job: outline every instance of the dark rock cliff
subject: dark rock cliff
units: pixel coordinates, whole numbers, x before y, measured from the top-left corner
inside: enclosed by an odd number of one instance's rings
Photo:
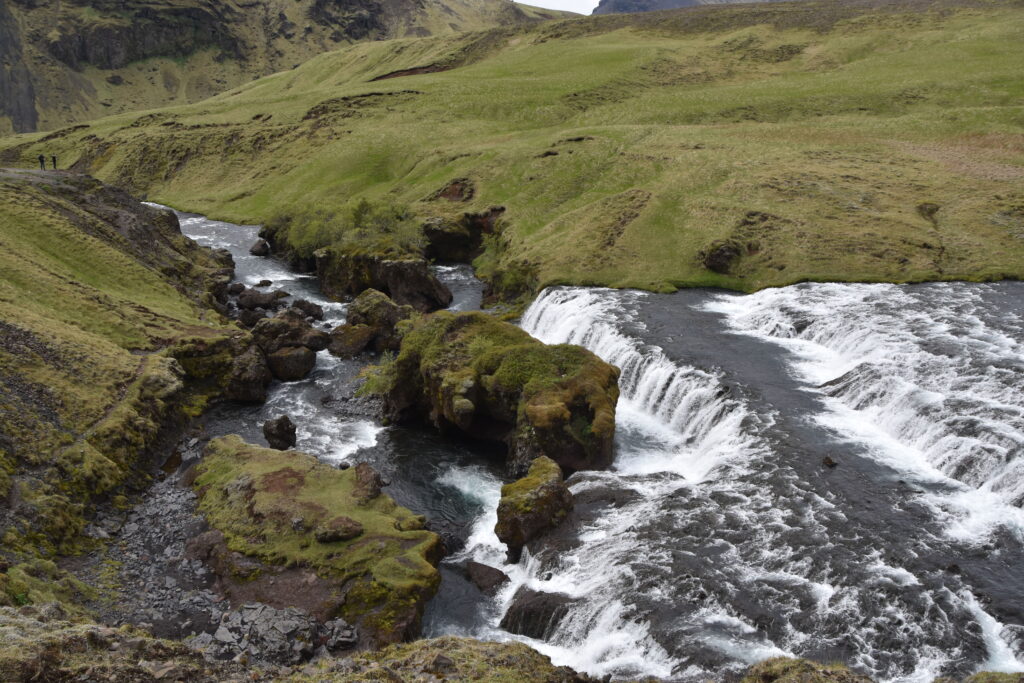
[[[602,14],[631,13],[674,9],[719,4],[733,4],[778,1],[776,0],[601,0],[593,12],[594,15]]]
[[[38,118],[35,107],[35,94],[28,68],[24,60],[19,28],[17,23],[6,3],[0,3],[0,133],[4,132],[4,118],[8,119],[11,132],[23,132],[35,130]]]

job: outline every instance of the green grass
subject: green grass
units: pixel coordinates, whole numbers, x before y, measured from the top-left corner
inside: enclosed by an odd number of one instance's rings
[[[181,372],[168,352],[183,338],[226,339],[233,327],[205,306],[206,280],[220,265],[179,233],[144,225],[147,220],[158,221],[157,212],[130,214],[130,199],[111,193],[96,181],[0,172],[0,377],[0,494],[22,501],[1,530],[5,551],[48,554],[80,548],[86,511],[96,498],[112,494],[122,485],[145,476],[136,466],[166,420],[173,419],[173,403],[183,386]]]
[[[281,212],[340,211],[362,199],[405,207],[421,218],[505,205],[501,231],[476,263],[481,273],[508,294],[557,282],[668,290],[686,286],[720,286],[746,291],[807,280],[907,281],[1020,277],[1024,270],[1024,83],[1018,66],[1024,62],[1024,7],[1018,2],[928,0],[809,2],[706,8],[653,14],[595,17],[456,36],[364,43],[316,57],[295,70],[261,79],[196,105],[163,110],[159,121],[132,127],[137,115],[108,118],[45,145],[97,175],[167,203],[238,222],[259,222]],[[742,254],[726,273],[712,272],[701,256],[721,240],[739,245]],[[427,199],[452,178],[471,178],[477,193],[467,204]],[[376,82],[369,79],[395,70],[432,64],[454,66],[449,70]],[[25,158],[45,147],[24,136],[0,142]],[[312,242],[332,243],[344,230],[317,230]],[[933,222],[916,209],[927,201],[941,206]]]

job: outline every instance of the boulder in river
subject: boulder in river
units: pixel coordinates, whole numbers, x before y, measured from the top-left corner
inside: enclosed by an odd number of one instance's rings
[[[496,536],[508,547],[508,554],[510,562],[518,562],[523,548],[532,540],[558,525],[573,508],[573,496],[564,483],[561,468],[552,460],[543,456],[533,461],[526,477],[502,487],[497,513],[498,520],[495,529]]]
[[[550,636],[565,617],[576,600],[568,595],[537,591],[522,585],[516,592],[500,623],[500,628],[512,633],[542,640]]]
[[[398,329],[398,322],[411,318],[414,312],[411,306],[400,306],[386,295],[374,289],[366,289],[349,305],[346,323],[331,331],[331,342],[327,349],[333,354],[342,357],[352,357],[370,347],[376,352],[397,351],[400,345],[401,335]]]
[[[418,637],[423,609],[441,583],[437,567],[443,551],[439,536],[423,528],[423,518],[400,506],[376,487],[359,484],[361,479],[374,479],[367,464],[342,471],[300,451],[283,452],[244,443],[237,435],[212,440],[195,470],[193,487],[198,497],[198,507],[213,531],[203,534],[204,542],[190,544],[190,556],[205,560],[216,572],[232,604],[258,601],[279,609],[296,607],[323,621],[341,618],[358,630],[360,647],[377,647]],[[337,541],[324,534],[333,529],[338,532]],[[253,568],[239,561],[243,557],[257,566]]]
[[[263,257],[270,255],[270,244],[264,239],[260,238],[251,246],[249,252],[251,255]]]
[[[226,291],[229,295],[236,296],[242,293],[246,288],[244,284],[240,282],[233,282],[228,286]]]
[[[297,299],[292,303],[292,307],[302,312],[306,317],[314,320],[321,321],[324,319],[324,310],[322,306],[304,299]]]
[[[258,321],[253,330],[253,337],[264,353],[270,354],[287,347],[305,347],[313,351],[324,350],[328,345],[331,339],[328,333],[313,327],[307,321],[303,312],[294,308],[288,308],[272,317]]]
[[[296,426],[287,415],[282,415],[274,419],[265,422],[262,429],[264,436],[271,448],[279,450],[286,450],[296,445]]]
[[[468,561],[464,568],[468,579],[483,593],[488,596],[495,596],[499,590],[510,581],[509,577],[503,571],[485,564],[473,561]]]
[[[273,309],[280,308],[283,304],[282,299],[288,296],[286,293],[280,290],[269,292],[261,292],[254,289],[247,289],[238,295],[237,305],[242,309]]]
[[[414,320],[402,338],[399,355],[369,378],[369,391],[383,395],[385,414],[394,422],[428,420],[442,430],[457,430],[471,437],[506,443],[508,469],[512,476],[524,476],[534,458],[546,456],[557,462],[567,474],[584,469],[604,469],[611,463],[619,371],[585,349],[571,345],[545,345],[517,327],[480,312],[453,313],[443,311]]]
[[[305,378],[314,368],[316,361],[315,352],[304,346],[291,346],[281,348],[267,355],[267,363],[273,376],[282,381],[296,381]]]

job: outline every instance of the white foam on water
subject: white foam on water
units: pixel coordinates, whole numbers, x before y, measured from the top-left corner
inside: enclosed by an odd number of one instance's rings
[[[767,290],[748,296],[720,295],[705,305],[706,310],[724,314],[732,330],[777,343],[790,351],[793,373],[823,394],[828,411],[816,419],[842,437],[863,443],[875,458],[917,482],[943,485],[941,492],[929,494],[930,503],[948,516],[947,532],[957,540],[982,542],[997,527],[1009,527],[1018,535],[1024,533],[1024,516],[1019,506],[1024,500],[1024,346],[1020,313],[988,310],[982,294],[985,285],[934,285],[928,288],[878,284],[813,284]]]
[[[974,615],[981,627],[988,655],[987,660],[978,667],[978,671],[989,671],[1011,673],[1024,672],[1024,661],[1018,658],[1003,638],[1002,632],[1005,627],[981,607],[976,598],[970,591],[964,590],[959,595]]]

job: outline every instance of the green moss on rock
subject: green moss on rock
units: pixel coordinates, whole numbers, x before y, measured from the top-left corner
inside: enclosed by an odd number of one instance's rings
[[[571,345],[545,345],[513,325],[479,312],[453,314],[442,311],[413,321],[402,340],[400,352],[394,362],[382,366],[377,377],[372,377],[369,384],[384,396],[387,415],[392,420],[427,419],[441,429],[455,428],[473,437],[504,442],[508,447],[509,470],[516,476],[524,475],[533,459],[546,454],[568,472],[606,467],[611,463],[619,371],[585,349]]]
[[[762,661],[749,669],[742,679],[742,683],[873,683],[871,678],[853,672],[843,664],[823,664],[804,659],[777,657]]]
[[[494,530],[499,539],[508,546],[510,561],[518,561],[523,547],[530,541],[558,525],[573,508],[573,496],[564,484],[561,469],[552,459],[542,456],[532,461],[527,476],[503,486],[497,512],[498,519]]]
[[[213,528],[223,533],[228,548],[273,566],[307,567],[332,585],[337,606],[333,611],[360,627],[362,635],[375,644],[395,642],[417,636],[422,609],[436,591],[440,580],[436,566],[442,551],[439,536],[422,528],[424,520],[380,493],[379,477],[365,464],[341,471],[303,453],[260,448],[245,443],[237,436],[212,440],[203,461],[197,467],[196,489],[199,495],[199,508]],[[324,534],[334,526],[344,533]]]

